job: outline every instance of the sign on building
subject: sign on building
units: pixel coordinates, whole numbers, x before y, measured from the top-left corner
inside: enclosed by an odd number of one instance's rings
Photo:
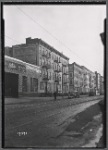
[[[26,73],[26,67],[24,65],[13,62],[12,61],[6,60],[5,63],[5,70],[14,71],[18,73]]]

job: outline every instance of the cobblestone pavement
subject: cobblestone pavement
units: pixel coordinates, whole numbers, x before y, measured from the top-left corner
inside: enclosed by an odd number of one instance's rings
[[[90,141],[97,138],[95,137],[98,131],[102,125],[101,115],[101,111],[99,106],[98,103],[102,98],[103,100],[103,96],[96,96],[94,97],[90,97],[71,99],[58,99],[57,101],[51,100],[41,101],[39,104],[39,100],[35,101],[34,98],[31,100],[26,100],[22,102],[24,103],[19,102],[19,104],[17,99],[15,103],[6,103],[5,108],[5,147],[83,147],[85,144],[85,148]],[[91,146],[93,145],[92,143]]]

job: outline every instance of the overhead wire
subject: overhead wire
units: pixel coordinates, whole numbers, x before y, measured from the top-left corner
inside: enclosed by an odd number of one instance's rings
[[[54,38],[60,43],[67,49],[72,53],[75,55],[81,60],[85,63],[91,68],[95,68],[89,64],[76,53],[73,51],[68,47],[61,41],[57,38],[45,28],[38,22],[35,20],[29,15],[23,11],[23,10],[16,6],[17,8],[18,10],[19,8],[19,12],[20,11],[26,16],[30,19],[35,23],[37,24],[51,36]]]
[[[20,42],[16,40],[9,36],[5,34],[5,37],[11,40],[19,43]]]
[[[57,41],[67,49],[72,53],[78,57],[76,58],[78,58],[88,65],[90,68],[95,68],[89,64],[76,53],[73,51],[68,47],[61,41],[57,38],[44,27],[38,22],[31,17],[31,16],[26,13],[21,9],[17,6],[15,7],[27,17],[31,20],[36,24],[38,25],[44,30],[51,36],[55,39],[57,40],[55,41]],[[12,39],[12,38],[11,37],[11,39]],[[15,41],[16,41],[16,40],[15,39]],[[18,41],[17,40],[17,42],[18,42]]]

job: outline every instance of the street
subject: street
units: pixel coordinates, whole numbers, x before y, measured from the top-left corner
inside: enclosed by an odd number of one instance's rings
[[[20,101],[15,103],[5,104],[5,147],[82,147],[87,146],[91,143],[93,139],[99,141],[95,137],[97,133],[99,138],[100,137],[102,128],[102,115],[98,102],[103,99],[103,96],[91,96],[93,97],[88,97],[69,99],[62,99],[54,101],[55,100],[36,101],[34,100],[30,101],[26,101],[22,103]]]

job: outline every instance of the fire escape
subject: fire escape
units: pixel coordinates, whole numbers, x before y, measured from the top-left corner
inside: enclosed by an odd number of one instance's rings
[[[58,94],[58,87],[60,79],[60,74],[58,73],[62,72],[62,68],[60,66],[60,62],[61,64],[60,59],[59,57],[59,59],[57,58],[53,61],[55,62],[57,67],[54,69],[55,75],[55,80],[54,81],[56,85],[56,91]]]
[[[42,66],[42,69],[45,70],[44,75],[43,73],[42,78],[45,83],[45,92],[47,95],[47,88],[48,82],[50,79],[48,72],[49,69],[51,69],[51,62],[50,64],[51,53],[45,53],[47,54],[43,53],[42,56],[45,61],[44,62]]]
[[[66,87],[69,82],[69,75],[68,68],[68,64],[62,64],[62,90],[64,85]]]

